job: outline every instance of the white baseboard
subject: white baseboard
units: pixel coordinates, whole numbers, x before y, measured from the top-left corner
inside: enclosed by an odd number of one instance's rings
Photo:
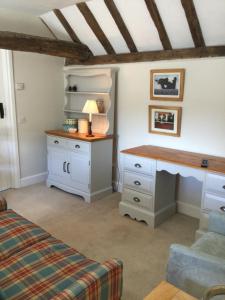
[[[186,203],[185,202],[177,201],[177,210],[178,212],[192,217],[197,218],[199,219],[200,217],[200,207],[197,207],[197,206]]]
[[[20,187],[24,187],[38,183],[43,182],[47,179],[47,172],[43,172],[45,173],[41,173],[34,175],[26,177],[20,179]]]

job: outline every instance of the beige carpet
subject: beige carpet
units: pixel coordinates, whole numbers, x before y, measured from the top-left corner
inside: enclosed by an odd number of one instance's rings
[[[55,236],[87,256],[100,262],[112,257],[120,258],[124,263],[124,287],[123,300],[141,300],[156,285],[165,277],[165,272],[168,255],[168,250],[171,243],[178,243],[189,245],[194,241],[194,235],[198,225],[197,220],[180,214],[177,214],[153,231],[144,223],[138,222],[126,217],[120,216],[118,212],[118,205],[120,198],[120,193],[115,193],[103,199],[91,204],[87,204],[80,198],[54,188],[48,188],[43,184],[39,184],[16,190],[7,190],[4,194],[8,201],[9,206],[22,215],[41,226]]]

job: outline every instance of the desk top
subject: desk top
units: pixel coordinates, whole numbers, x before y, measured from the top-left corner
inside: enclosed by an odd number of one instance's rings
[[[168,300],[197,300],[197,299],[191,296],[172,285],[167,282],[163,281],[149,294],[149,295],[144,298],[144,300],[161,300],[159,299]]]
[[[86,134],[76,133],[72,133],[66,132],[62,130],[49,130],[45,131],[46,134],[55,136],[67,138],[80,140],[88,142],[93,142],[108,139],[112,139],[113,137],[113,135],[109,135],[95,134],[94,132],[94,137],[87,137]]]
[[[200,169],[203,170],[213,171],[225,174],[225,157],[220,157],[203,154],[190,152],[167,148],[148,145],[144,145],[138,147],[127,149],[120,152],[124,153],[143,157],[150,158],[170,162]],[[203,159],[208,161],[208,167],[206,168],[200,167]]]

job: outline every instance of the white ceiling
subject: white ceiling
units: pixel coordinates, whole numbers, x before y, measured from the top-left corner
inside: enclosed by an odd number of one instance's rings
[[[86,0],[0,0],[0,8],[1,8],[23,12],[29,13],[37,16],[49,11],[55,8],[62,8],[71,5],[75,4],[73,3],[82,2]]]
[[[139,51],[150,51],[163,49],[157,30],[152,20],[145,4],[144,0],[114,0],[115,3]],[[194,0],[194,2],[206,45],[225,45],[225,0]],[[194,45],[185,14],[180,0],[155,0],[173,48],[185,48],[194,47]],[[103,0],[89,0],[87,4],[116,52],[117,53],[124,53],[129,52],[126,44],[112,17],[109,12]],[[101,55],[106,53],[104,49],[88,25],[77,7],[73,5],[64,8],[61,10],[80,40],[90,48],[94,55]],[[52,11],[41,16],[53,31],[59,39],[71,40],[70,38]]]

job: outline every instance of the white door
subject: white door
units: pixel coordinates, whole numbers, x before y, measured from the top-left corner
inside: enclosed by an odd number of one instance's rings
[[[70,159],[70,163],[68,166],[68,170],[71,176],[71,179],[74,187],[80,190],[88,192],[89,191],[90,175],[89,157],[85,155],[73,153],[71,151]]]
[[[6,105],[6,92],[4,89],[5,85],[3,71],[4,73],[3,66],[3,50],[0,50],[0,191],[7,189],[11,187],[11,167],[10,162],[9,135],[9,117],[7,112],[8,112]]]
[[[68,160],[68,156],[67,151],[63,150],[55,149],[52,147],[48,147],[48,168],[49,178],[50,178],[63,184],[68,184],[68,180],[70,180],[70,176],[68,170],[68,164],[69,164]]]

